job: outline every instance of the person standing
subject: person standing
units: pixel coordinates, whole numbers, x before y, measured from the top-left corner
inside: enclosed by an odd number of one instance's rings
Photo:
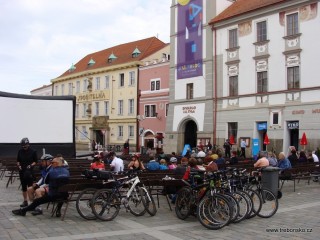
[[[91,146],[92,150],[92,151],[96,151],[97,149],[97,144],[95,140],[92,140]]]
[[[31,148],[30,147],[30,143],[28,138],[24,138],[20,141],[21,147],[22,148],[18,151],[17,158],[17,166],[19,170],[19,175],[22,189],[23,201],[20,207],[24,207],[28,205],[28,199],[27,188],[33,185],[33,168],[37,163],[38,158],[37,157],[37,152]]]
[[[129,139],[127,139],[124,144],[123,149],[123,153],[124,155],[128,155],[129,153]]]
[[[230,139],[226,139],[226,140],[223,146],[225,150],[225,158],[230,158],[231,156],[231,146],[232,146],[229,140]]]
[[[244,139],[242,139],[240,145],[241,149],[241,153],[240,158],[241,156],[245,158],[246,158],[246,153],[245,152],[247,145],[247,144]]]

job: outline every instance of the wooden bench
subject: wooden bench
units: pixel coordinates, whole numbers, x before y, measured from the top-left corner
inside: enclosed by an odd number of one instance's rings
[[[296,180],[298,184],[301,180],[307,180],[308,185],[310,184],[310,180],[313,178],[318,177],[320,176],[320,169],[319,165],[315,164],[307,164],[303,165],[298,165],[290,169],[287,169],[283,171],[279,174],[279,182],[280,188],[281,190],[285,182],[286,181],[293,181],[293,185],[294,191],[295,193],[296,184]]]

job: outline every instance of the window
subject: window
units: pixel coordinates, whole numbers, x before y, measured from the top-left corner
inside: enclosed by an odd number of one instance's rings
[[[129,106],[128,110],[128,114],[131,115],[135,114],[134,113],[134,99],[129,99],[128,102],[128,106]]]
[[[233,48],[238,47],[238,29],[231,29],[233,30],[229,30],[229,48]]]
[[[288,89],[295,89],[300,87],[300,81],[299,66],[294,66],[296,67],[288,67],[287,70],[287,77]]]
[[[99,102],[95,102],[95,115],[98,116],[99,116]]]
[[[274,125],[278,125],[279,123],[279,113],[277,112],[273,112],[272,115],[272,124]]]
[[[131,86],[135,85],[135,73],[136,72],[132,71],[130,72],[129,73],[129,86]]]
[[[86,128],[86,126],[82,126],[81,140],[86,140],[88,134]]]
[[[128,132],[129,138],[133,138],[134,136],[134,126],[128,126]]]
[[[55,88],[55,95],[58,96],[58,85],[56,85]]]
[[[118,100],[118,115],[123,115],[123,100]]]
[[[123,126],[118,126],[118,137],[121,138],[123,137]]]
[[[87,79],[84,79],[83,82],[83,92],[86,92],[87,91],[88,83]]]
[[[94,89],[99,90],[100,90],[100,77],[96,77],[95,81],[96,80],[95,86],[96,85],[95,87],[97,87]]]
[[[82,117],[85,117],[86,116],[87,104],[85,103],[83,103],[83,113]]]
[[[105,101],[104,103],[105,115],[108,116],[109,114],[109,101]]]
[[[150,87],[151,91],[161,90],[160,89],[160,80],[159,79],[157,80],[151,80],[151,83]]]
[[[257,25],[257,42],[266,41],[267,39],[267,26],[266,21],[261,21],[263,22],[258,22]]]
[[[156,105],[145,105],[145,117],[156,117]]]
[[[166,104],[165,107],[166,107],[165,110],[165,116],[167,117],[168,116],[169,104]]]
[[[193,83],[189,83],[188,85],[187,83],[186,90],[186,99],[193,99]]]
[[[298,13],[292,13],[294,14],[287,15],[287,34],[288,36],[292,35],[297,34],[299,33],[298,24]]]
[[[105,89],[109,89],[109,83],[110,85],[109,79],[109,75],[105,76]]]
[[[80,93],[80,81],[77,81],[76,84],[76,93]]]
[[[73,95],[73,84],[72,83],[68,83],[68,95]]]
[[[65,85],[63,83],[61,86],[61,95],[63,96],[64,95],[64,91]]]
[[[229,122],[228,125],[228,138],[231,138],[232,135],[234,139],[234,143],[238,142],[237,141],[237,135],[238,123],[236,122]]]
[[[188,83],[187,86],[187,99],[193,99],[193,83]]]
[[[79,118],[79,104],[76,104],[75,115],[76,118]]]
[[[124,87],[124,73],[121,73],[119,76],[119,87]]]
[[[257,75],[257,93],[264,93],[268,91],[268,84],[267,71],[263,71],[265,72],[258,72]]]
[[[238,94],[238,76],[233,76],[229,77],[229,96],[237,96]]]

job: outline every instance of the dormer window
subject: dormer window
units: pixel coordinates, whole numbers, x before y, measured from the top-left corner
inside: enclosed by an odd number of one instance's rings
[[[134,51],[132,53],[132,58],[135,58],[139,56],[141,52],[140,51],[137,47],[136,47]]]
[[[88,66],[91,66],[95,64],[95,61],[91,58],[89,62],[88,61]]]
[[[109,55],[111,56],[108,57],[108,62],[110,63],[117,59],[117,58],[113,53]]]
[[[69,72],[73,72],[76,68],[76,66],[72,63],[71,67],[69,68]]]

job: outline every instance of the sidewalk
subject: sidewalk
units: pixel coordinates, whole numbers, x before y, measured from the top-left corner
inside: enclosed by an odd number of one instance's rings
[[[206,229],[197,221],[195,217],[190,217],[184,221],[178,219],[175,215],[175,211],[170,211],[165,199],[160,197],[160,207],[155,217],[151,217],[148,215],[136,217],[127,212],[122,208],[119,214],[113,221],[107,222],[97,221],[99,220],[88,221],[81,218],[78,214],[75,208],[75,203],[71,203],[64,222],[54,217],[51,218],[50,210],[45,209],[44,214],[39,216],[33,216],[29,213],[24,217],[12,215],[11,210],[17,208],[22,201],[21,193],[18,189],[19,182],[17,180],[6,189],[5,186],[6,181],[3,178],[0,182],[0,240],[41,239],[41,240],[94,239],[100,240],[104,239],[117,240],[137,239],[148,240],[163,239],[167,240],[194,239],[286,239],[318,239],[320,232],[320,217],[320,183],[311,182],[308,186],[305,181],[298,182],[294,193],[292,182],[286,182],[283,188],[283,196],[279,201],[279,210],[271,219],[265,219],[257,217],[243,221],[237,224],[232,224],[220,230],[215,231]]]

